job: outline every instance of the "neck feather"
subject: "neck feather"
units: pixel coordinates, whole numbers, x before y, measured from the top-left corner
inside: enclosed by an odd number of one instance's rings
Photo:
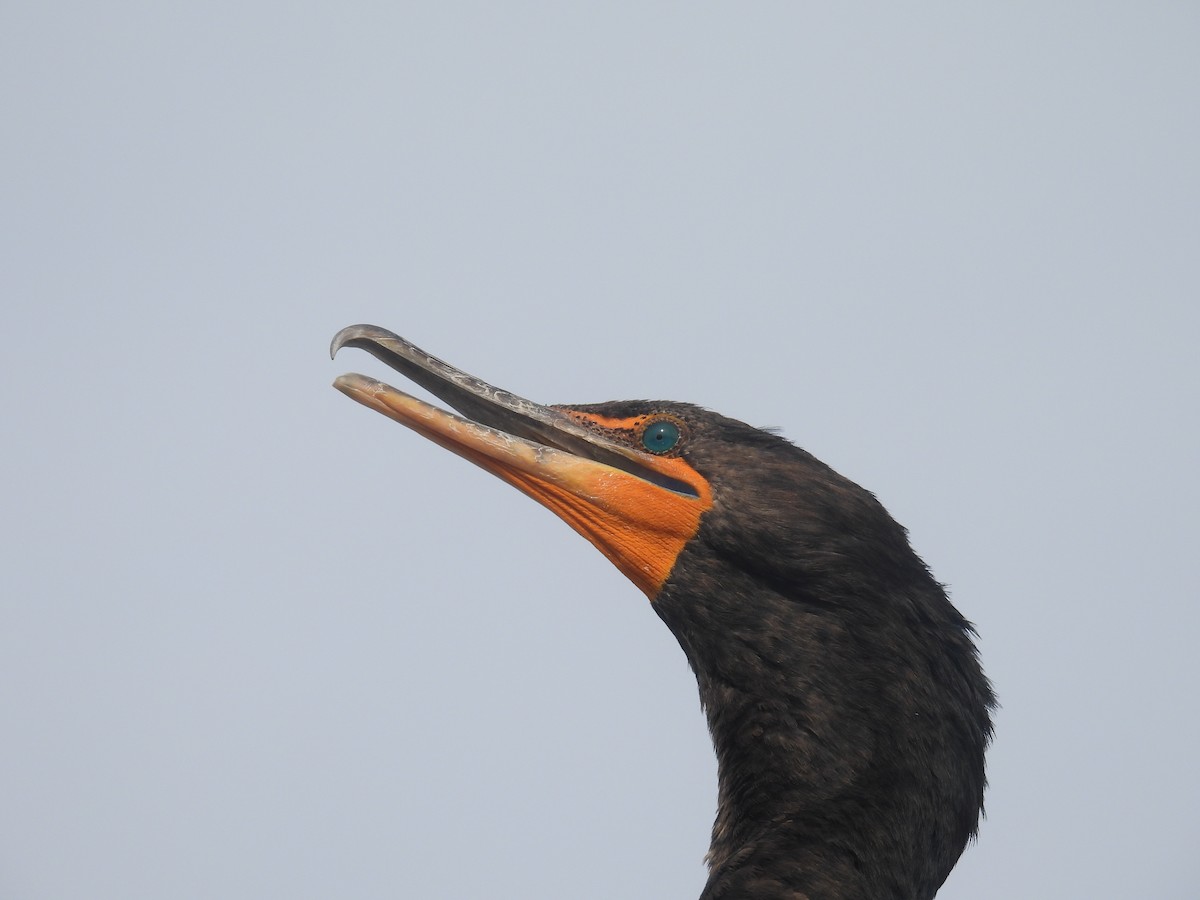
[[[991,691],[978,665],[969,629],[931,577],[908,586],[909,597],[840,598],[823,584],[820,603],[775,592],[746,575],[701,559],[689,561],[686,578],[669,584],[655,601],[655,608],[677,636],[696,674],[719,765],[718,808],[708,860],[712,876],[703,898],[861,898],[907,900],[933,897],[976,828],[984,787],[983,752],[990,733]]]

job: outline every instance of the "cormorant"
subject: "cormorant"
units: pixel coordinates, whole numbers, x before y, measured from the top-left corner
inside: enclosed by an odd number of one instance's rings
[[[456,416],[373,379],[350,373],[335,380],[337,389],[497,475],[553,511],[596,546],[643,592],[677,639],[695,672],[719,767],[718,809],[707,860],[711,874],[700,900],[923,900],[934,896],[977,828],[985,788],[984,754],[992,732],[993,693],[978,660],[972,629],[910,546],[905,531],[868,492],[783,438],[687,403],[638,401],[548,407],[511,395],[450,366],[382,328],[360,324],[339,331],[330,350],[356,346],[372,354],[462,413]]]

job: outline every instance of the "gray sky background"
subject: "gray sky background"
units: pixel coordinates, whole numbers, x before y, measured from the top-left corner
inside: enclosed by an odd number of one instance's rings
[[[696,897],[715,800],[715,766],[685,657],[639,593],[598,552],[534,502],[328,387],[341,371],[385,372],[361,352],[325,355],[333,332],[356,321],[384,325],[485,379],[549,403],[644,397],[690,400],[785,434],[879,495],[974,623],[1001,700],[986,823],[940,895],[946,898],[1193,898],[1200,878],[1197,533],[1200,385],[1200,8],[1191,3],[942,5],[663,4],[6,3],[0,8],[3,505],[0,580],[0,896],[22,900],[91,898]]]

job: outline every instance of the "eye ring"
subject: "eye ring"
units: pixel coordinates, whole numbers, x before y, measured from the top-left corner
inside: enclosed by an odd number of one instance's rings
[[[685,437],[685,426],[681,421],[671,416],[663,415],[656,415],[648,420],[640,429],[639,440],[642,448],[648,452],[657,455],[664,455],[676,450]]]

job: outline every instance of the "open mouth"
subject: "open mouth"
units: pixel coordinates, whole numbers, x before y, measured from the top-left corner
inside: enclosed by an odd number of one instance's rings
[[[712,504],[708,482],[680,459],[656,456],[609,436],[616,432],[589,420],[587,414],[535,403],[493,386],[447,364],[391,332],[372,325],[354,325],[340,331],[332,340],[331,357],[344,347],[364,349],[462,414],[452,414],[373,378],[357,374],[340,375],[333,385],[355,400],[403,424],[445,448],[481,466],[546,505],[597,546],[651,597],[658,592],[684,543],[696,533],[700,514]]]

